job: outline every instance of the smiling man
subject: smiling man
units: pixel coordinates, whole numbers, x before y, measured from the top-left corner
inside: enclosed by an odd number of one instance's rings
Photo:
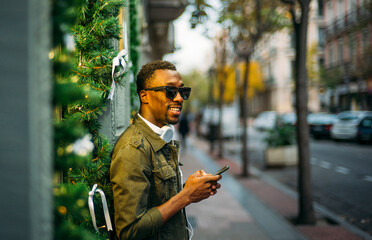
[[[138,239],[185,240],[189,239],[188,224],[185,212],[185,206],[197,202],[216,194],[221,185],[216,182],[222,177],[206,174],[202,169],[189,176],[183,188],[178,156],[179,142],[172,140],[174,128],[172,125],[178,123],[182,108],[183,102],[189,98],[191,89],[185,86],[174,65],[166,61],[158,60],[143,66],[137,76],[137,91],[141,103],[139,112],[135,116],[132,123],[120,137],[115,145],[112,156],[110,176],[112,184],[114,198],[116,234],[119,239]]]

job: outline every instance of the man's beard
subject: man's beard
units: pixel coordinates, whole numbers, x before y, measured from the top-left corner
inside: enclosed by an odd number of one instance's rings
[[[170,124],[174,125],[178,123],[179,122],[179,118],[175,119],[177,120],[172,120],[168,118],[168,114],[166,114],[165,118],[166,124]]]

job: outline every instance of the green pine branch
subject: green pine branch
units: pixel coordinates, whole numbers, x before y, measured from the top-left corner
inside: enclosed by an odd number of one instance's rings
[[[124,0],[77,0],[71,1],[53,0],[54,23],[53,28],[55,43],[53,64],[55,85],[54,92],[54,103],[56,108],[55,139],[55,166],[56,176],[61,176],[64,180],[56,182],[54,191],[55,209],[55,239],[107,239],[107,232],[103,228],[98,235],[93,228],[89,213],[86,199],[91,188],[96,182],[104,192],[107,198],[112,217],[112,192],[109,179],[110,155],[112,147],[108,142],[107,137],[100,133],[101,126],[99,119],[106,110],[109,102],[107,98],[112,83],[111,68],[113,58],[118,54],[113,43],[120,38],[120,28],[118,20],[119,9],[124,5]],[[74,145],[77,139],[81,138],[87,134],[91,135],[94,148],[90,154],[85,155],[78,155],[74,150]],[[105,223],[100,199],[95,196],[97,225],[102,227]],[[74,49],[73,53],[66,50],[63,40],[66,34],[71,34],[74,38]],[[120,81],[121,77],[114,80]],[[67,16],[73,17],[67,20]]]

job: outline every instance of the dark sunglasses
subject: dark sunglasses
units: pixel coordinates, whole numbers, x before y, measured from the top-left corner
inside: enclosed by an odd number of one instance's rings
[[[165,90],[166,96],[168,98],[172,100],[177,96],[177,92],[179,92],[181,97],[185,100],[187,100],[188,99],[190,95],[191,89],[190,87],[180,87],[180,88],[173,86],[158,86],[160,87],[156,87],[144,89],[146,91],[158,91]]]

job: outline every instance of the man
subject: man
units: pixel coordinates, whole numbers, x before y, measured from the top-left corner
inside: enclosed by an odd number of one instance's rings
[[[187,112],[186,112],[182,114],[179,124],[179,132],[181,135],[181,144],[184,150],[185,150],[187,145],[186,142],[186,138],[190,130],[189,123],[189,116]]]
[[[179,121],[179,117],[182,109],[183,101],[188,99],[191,89],[184,86],[183,82],[174,65],[166,61],[156,61],[143,66],[137,77],[137,90],[140,100],[140,110],[135,116],[133,122],[119,138],[113,151],[110,175],[114,198],[116,232],[119,239],[154,239],[185,240],[189,238],[186,215],[184,208],[191,203],[198,202],[215,194],[220,186],[217,182],[222,176],[213,176],[202,171],[197,171],[188,178],[183,189],[179,166],[178,157],[179,144],[171,139],[168,134],[172,135],[173,128],[168,124],[175,124]]]

